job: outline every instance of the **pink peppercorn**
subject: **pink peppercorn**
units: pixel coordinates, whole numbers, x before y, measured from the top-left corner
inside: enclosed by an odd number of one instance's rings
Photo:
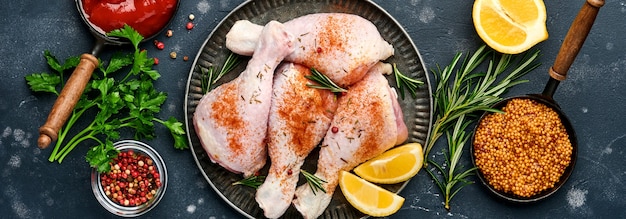
[[[155,195],[157,190],[162,186],[159,173],[153,161],[147,156],[143,154],[130,151],[122,151],[112,162],[112,169],[109,173],[100,175],[101,184],[105,195],[118,204],[125,206],[138,206],[147,203]]]
[[[160,50],[162,50],[166,47],[165,46],[163,42],[158,42],[156,45],[156,47]]]

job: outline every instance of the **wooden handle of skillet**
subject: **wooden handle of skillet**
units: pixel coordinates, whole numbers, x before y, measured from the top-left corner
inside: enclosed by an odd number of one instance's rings
[[[90,54],[84,54],[80,56],[80,61],[65,85],[53,106],[45,124],[39,128],[40,135],[38,139],[38,147],[45,150],[52,141],[57,139],[59,130],[67,120],[81,96],[95,68],[99,65],[98,59],[94,56]]]
[[[587,0],[574,20],[562,44],[553,66],[550,68],[549,73],[552,78],[561,81],[565,79],[567,75],[567,72],[575,59],[585,40],[594,22],[600,8],[604,5],[605,1],[603,0]]]

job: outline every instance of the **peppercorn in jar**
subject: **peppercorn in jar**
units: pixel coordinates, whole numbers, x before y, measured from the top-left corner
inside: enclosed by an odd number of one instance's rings
[[[167,172],[164,161],[157,152],[153,148],[142,142],[131,140],[125,140],[114,143],[114,146],[120,153],[110,161],[111,170],[105,173],[100,173],[94,168],[92,171],[92,189],[97,200],[105,209],[114,214],[127,217],[135,217],[144,214],[156,206],[164,195],[167,185]]]

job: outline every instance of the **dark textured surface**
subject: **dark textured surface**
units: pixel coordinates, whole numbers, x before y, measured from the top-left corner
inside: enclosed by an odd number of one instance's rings
[[[468,186],[455,196],[449,213],[443,208],[441,195],[425,172],[421,171],[400,194],[406,198],[404,206],[393,218],[481,218],[488,217],[509,218],[626,218],[623,208],[626,204],[622,196],[625,192],[624,146],[626,142],[626,120],[624,116],[626,89],[626,22],[626,0],[609,0],[602,8],[587,40],[570,71],[567,79],[561,84],[554,97],[569,117],[577,133],[579,142],[578,160],[572,178],[553,196],[536,204],[519,206],[502,203],[488,194],[485,188],[478,184]],[[89,178],[90,169],[83,159],[88,146],[77,147],[61,165],[46,161],[51,150],[41,150],[36,147],[37,129],[44,121],[54,100],[53,96],[30,93],[23,76],[30,73],[49,71],[41,54],[48,49],[60,59],[90,51],[94,41],[76,11],[73,1],[31,1],[3,1],[0,22],[0,76],[0,207],[1,217],[20,218],[114,217],[97,203],[90,189]],[[474,31],[471,19],[472,1],[399,0],[383,1],[375,1],[398,20],[413,39],[421,54],[427,68],[448,64],[455,53],[472,51],[483,43]],[[175,19],[170,26],[174,31],[172,39],[161,35],[157,39],[165,42],[167,48],[161,52],[149,43],[143,44],[150,56],[159,57],[160,63],[156,68],[164,76],[156,83],[157,89],[170,93],[160,117],[166,118],[172,115],[183,121],[184,91],[192,61],[182,61],[182,55],[194,57],[210,32],[223,17],[243,1],[218,1],[198,0],[182,2]],[[167,193],[159,205],[143,217],[222,218],[239,218],[239,214],[233,210],[210,188],[197,167],[190,152],[174,150],[167,130],[158,129],[159,137],[149,143],[159,151],[167,164],[170,180]],[[546,1],[550,39],[534,47],[542,51],[542,66],[524,78],[531,81],[516,87],[505,96],[540,92],[547,81],[547,69],[551,66],[563,38],[583,1]],[[190,12],[194,14],[196,27],[189,32],[184,27]],[[121,48],[106,47],[103,57]],[[444,145],[440,143],[433,151],[436,157]],[[178,52],[178,59],[169,59],[170,51]],[[461,160],[469,165],[469,154]]]

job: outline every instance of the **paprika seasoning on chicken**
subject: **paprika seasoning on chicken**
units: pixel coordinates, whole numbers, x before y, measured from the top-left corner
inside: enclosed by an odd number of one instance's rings
[[[121,28],[126,24],[132,27],[144,37],[149,37],[155,35],[167,24],[177,8],[178,0],[153,0],[149,1],[137,0],[81,0],[85,17],[95,29],[102,33],[107,33],[113,30]]]

